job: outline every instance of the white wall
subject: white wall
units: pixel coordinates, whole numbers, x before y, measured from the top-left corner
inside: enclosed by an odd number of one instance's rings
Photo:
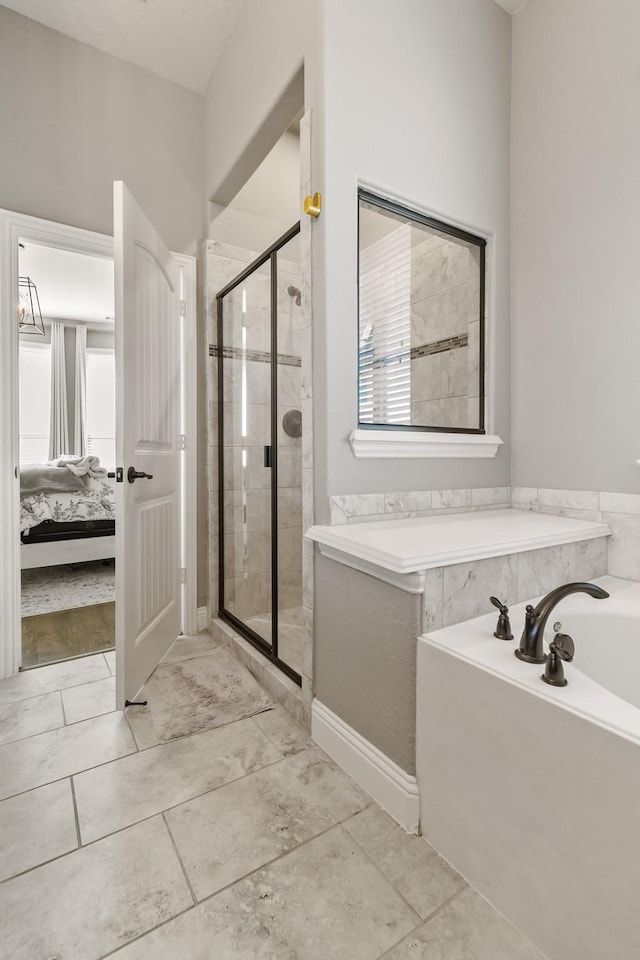
[[[112,235],[113,231],[113,180],[124,179],[171,249],[193,255],[199,251],[204,228],[203,211],[204,97],[69,38],[0,6],[0,207],[30,215]],[[205,603],[207,590],[206,493],[203,452],[199,490],[199,603]],[[201,399],[201,447],[206,452],[204,403]],[[199,391],[203,397],[204,360],[200,357]]]
[[[638,493],[640,472],[634,461],[640,457],[640,266],[640,4],[635,0],[534,0],[513,21],[513,115],[512,227],[513,247],[513,481],[514,485]]]
[[[316,0],[249,0],[212,78],[205,96],[205,195],[206,199],[225,206],[249,178],[293,120],[302,104],[302,85],[295,80],[304,63],[307,107],[310,105],[309,86],[315,82],[312,51],[316,48]],[[286,90],[285,103],[281,99]]]
[[[113,179],[125,180],[172,250],[195,254],[202,234],[203,132],[203,98],[199,95],[0,7],[0,122],[2,161],[0,180],[0,207],[108,234],[113,232]]]
[[[468,227],[493,234],[494,273],[490,297],[497,351],[493,373],[496,389],[494,428],[507,442],[509,437],[509,247],[510,17],[491,0],[356,0],[325,0],[323,7],[324,149],[323,212],[313,230],[322,243],[325,301],[314,312],[317,366],[314,385],[317,416],[317,507],[320,520],[326,519],[327,494],[502,485],[509,483],[509,445],[506,441],[495,461],[355,461],[346,438],[357,423],[357,202],[356,193],[359,177]]]
[[[287,131],[278,141],[255,172],[227,206],[221,209],[218,216],[210,222],[208,238],[259,253],[268,247],[290,228],[300,217],[300,138],[295,132]]]

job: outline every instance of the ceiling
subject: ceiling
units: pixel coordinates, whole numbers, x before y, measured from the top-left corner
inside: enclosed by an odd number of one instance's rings
[[[62,250],[38,244],[25,242],[19,257],[19,276],[28,276],[36,285],[43,318],[54,320],[72,320],[111,326],[113,322],[114,304],[114,261]]]
[[[204,92],[247,1],[246,0],[125,0],[11,0],[2,0],[2,5],[71,37],[200,93]]]
[[[2,0],[2,5],[77,40],[150,71],[196,92],[204,92],[248,0],[113,0]],[[529,0],[495,0],[511,14],[518,13]]]
[[[496,0],[496,2],[506,10],[509,14],[518,14],[526,5],[529,0]]]

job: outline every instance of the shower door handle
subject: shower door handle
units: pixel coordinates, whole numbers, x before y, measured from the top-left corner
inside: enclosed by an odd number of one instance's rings
[[[264,445],[264,468],[272,468],[272,449],[271,445]]]

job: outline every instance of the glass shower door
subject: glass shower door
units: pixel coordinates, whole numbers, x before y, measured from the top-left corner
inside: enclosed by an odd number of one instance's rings
[[[302,489],[300,311],[301,301],[297,236],[300,228],[298,223],[218,294],[218,433],[222,441],[219,446],[220,594],[220,616],[232,625],[299,684],[302,662]]]
[[[222,341],[221,352],[223,395],[221,411],[224,458],[223,493],[224,511],[223,536],[224,606],[227,611],[247,624],[270,647],[272,640],[271,472],[271,328],[270,305],[271,267],[268,261],[228,293],[222,301]]]

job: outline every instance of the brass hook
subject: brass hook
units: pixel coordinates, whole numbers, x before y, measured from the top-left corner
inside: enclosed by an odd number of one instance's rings
[[[311,196],[307,196],[304,201],[304,213],[314,217],[318,217],[321,211],[322,199],[320,193],[315,193],[312,198]]]

